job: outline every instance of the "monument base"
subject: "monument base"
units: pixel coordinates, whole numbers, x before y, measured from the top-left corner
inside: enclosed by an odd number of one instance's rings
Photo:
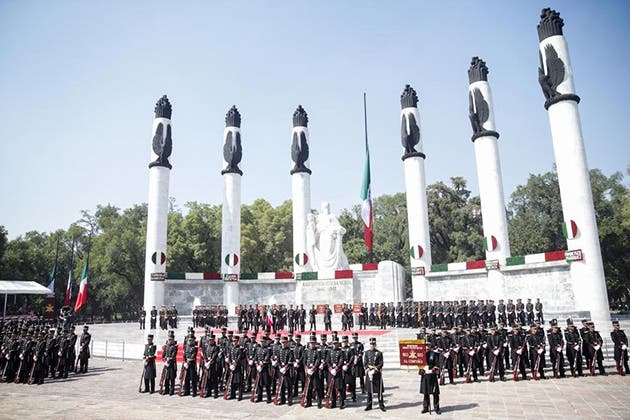
[[[306,308],[316,305],[328,304],[332,308],[336,304],[398,302],[405,300],[405,271],[403,265],[390,261],[384,261],[377,264],[351,264],[349,270],[325,272],[287,273],[244,273],[239,280],[238,295],[238,303],[244,305],[267,304],[302,305]],[[167,305],[176,305],[180,315],[190,315],[195,305],[224,305],[224,288],[226,284],[217,273],[183,273],[169,272],[164,283],[164,299]],[[235,308],[228,308],[230,314]]]

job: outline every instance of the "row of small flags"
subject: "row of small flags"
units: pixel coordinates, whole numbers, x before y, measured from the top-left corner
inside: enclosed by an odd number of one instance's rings
[[[75,302],[74,311],[77,312],[82,307],[87,304],[88,284],[89,260],[89,247],[88,249],[87,258],[82,272],[78,295]],[[65,292],[64,305],[66,306],[70,306],[72,298],[72,288],[73,280],[72,271],[74,266],[75,244],[74,239],[72,243],[71,259],[67,283]],[[57,272],[57,268],[59,249],[59,237],[57,243],[55,260],[49,279],[48,289],[54,294],[55,283]]]

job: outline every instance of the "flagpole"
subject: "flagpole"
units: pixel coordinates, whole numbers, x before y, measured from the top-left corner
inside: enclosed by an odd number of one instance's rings
[[[367,114],[366,96],[366,92],[363,93],[364,117],[364,123],[365,145],[366,157],[368,160],[369,165],[369,156],[368,137]],[[374,258],[373,247],[369,251],[368,259],[370,263],[373,263]],[[373,234],[373,217],[374,216],[370,215],[370,222],[372,225],[372,236]],[[368,198],[371,202],[371,180],[370,182],[370,189]]]
[[[72,278],[73,280],[72,274],[74,266],[75,244],[75,238],[73,235],[71,246],[71,258],[69,270],[69,275],[65,293],[66,297],[63,304],[69,306],[71,301],[72,293]],[[70,291],[68,294],[68,290]]]

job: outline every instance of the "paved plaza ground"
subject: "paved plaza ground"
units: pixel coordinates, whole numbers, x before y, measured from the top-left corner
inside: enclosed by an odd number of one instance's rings
[[[5,419],[44,418],[90,419],[94,418],[111,419],[203,418],[259,419],[276,418],[331,418],[408,419],[429,418],[428,414],[420,415],[421,405],[418,391],[419,377],[415,371],[385,370],[385,400],[388,412],[383,413],[377,409],[370,412],[363,411],[365,405],[363,396],[355,403],[350,402],[345,410],[330,410],[313,407],[305,409],[296,404],[291,407],[262,403],[253,404],[245,399],[241,402],[185,397],[138,394],[138,386],[143,362],[94,358],[88,375],[72,375],[66,380],[50,381],[41,386],[0,383],[1,417]],[[547,418],[588,419],[595,418],[630,419],[630,376],[621,377],[611,374],[604,377],[567,378],[559,380],[551,379],[540,381],[480,383],[466,384],[459,379],[456,384],[441,387],[443,418],[488,419],[492,418],[535,419]]]
[[[136,324],[92,325],[91,330],[98,348],[107,339],[110,352],[121,350],[120,342],[125,341],[126,359],[93,357],[89,374],[73,375],[64,380],[50,380],[42,386],[0,383],[0,419],[42,418],[51,419],[92,419],[149,419],[190,417],[244,419],[311,418],[315,415],[319,418],[414,419],[429,418],[429,414],[420,415],[419,377],[416,370],[392,369],[394,357],[387,354],[384,375],[386,413],[376,409],[365,413],[365,397],[359,394],[357,403],[348,402],[346,409],[302,408],[296,403],[291,407],[262,403],[252,404],[247,397],[242,402],[186,397],[139,394],[138,387],[143,363],[136,359],[148,330],[139,331]],[[460,377],[455,384],[441,387],[442,418],[488,419],[595,418],[630,419],[630,376],[621,377],[615,374],[612,360],[605,360],[609,376],[521,381],[515,383],[511,381],[490,383],[483,377],[481,383],[465,384]],[[411,338],[415,332],[410,330],[395,329],[377,338],[382,351],[393,352],[395,342],[400,338]],[[177,337],[183,336],[190,322],[184,322],[178,328]],[[156,343],[161,344],[166,333],[160,331]]]

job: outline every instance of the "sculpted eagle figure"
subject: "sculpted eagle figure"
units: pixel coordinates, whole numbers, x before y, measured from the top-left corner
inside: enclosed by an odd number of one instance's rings
[[[309,146],[306,138],[305,131],[298,132],[294,132],[292,137],[291,152],[291,157],[294,163],[294,166],[291,173],[301,172],[305,172],[310,173],[310,170],[306,167],[305,163],[309,157]]]
[[[540,66],[538,70],[539,74],[538,80],[546,100],[560,95],[556,88],[564,81],[565,75],[565,67],[563,62],[559,57],[557,52],[551,43],[544,46],[546,68],[547,72],[545,74],[542,53],[539,52]]]
[[[474,134],[484,131],[483,124],[489,119],[489,106],[482,93],[479,88],[474,88],[469,94],[469,116]]]
[[[160,122],[157,127],[152,143],[153,152],[158,156],[156,160],[150,164],[150,167],[155,166],[162,166],[170,168],[172,167],[168,160],[172,151],[172,145],[171,128],[170,124],[166,124],[166,133],[164,133],[164,124]]]
[[[401,143],[405,150],[405,155],[412,153],[417,153],[415,146],[419,143],[420,139],[420,130],[413,113],[406,114],[408,115],[403,114],[401,121]]]
[[[240,131],[239,133],[237,130],[234,136],[233,133],[230,129],[227,134],[223,149],[223,156],[225,161],[228,165],[221,173],[237,173],[242,175],[242,172],[238,166],[241,161],[242,157],[242,151]]]

